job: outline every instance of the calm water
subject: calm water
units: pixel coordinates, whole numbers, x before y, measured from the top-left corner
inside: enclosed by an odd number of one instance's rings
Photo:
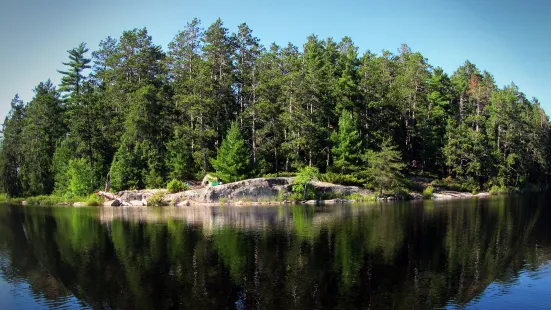
[[[299,206],[164,209],[78,208],[53,208],[0,205],[0,309],[85,308],[104,309],[161,309],[166,308],[229,309],[361,308],[382,309],[481,308],[488,309],[551,308],[551,206],[547,206],[550,196],[531,196],[445,202],[422,202],[354,205],[325,207]]]

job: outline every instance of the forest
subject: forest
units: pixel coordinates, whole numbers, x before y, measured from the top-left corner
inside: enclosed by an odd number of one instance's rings
[[[549,179],[551,158],[549,118],[536,98],[528,99],[514,83],[501,87],[497,86],[492,75],[467,61],[450,75],[404,44],[395,51],[361,52],[349,36],[338,40],[308,36],[301,48],[292,44],[264,46],[244,22],[233,33],[219,19],[206,28],[195,18],[175,35],[166,50],[155,44],[145,28],[126,31],[118,38],[106,37],[93,52],[83,43],[69,50],[66,62],[60,64],[61,82],[57,86],[50,80],[39,83],[30,102],[24,103],[16,94],[11,103],[11,109],[3,124],[0,154],[0,178],[2,190],[10,197],[46,195],[81,196],[102,188],[109,172],[112,190],[151,188],[165,188],[168,181],[201,179],[206,173],[214,173],[226,182],[258,176],[292,175],[306,166],[316,170],[325,181],[389,189],[407,186],[407,176],[418,175],[435,178],[442,184],[473,190],[507,191],[546,186]]]

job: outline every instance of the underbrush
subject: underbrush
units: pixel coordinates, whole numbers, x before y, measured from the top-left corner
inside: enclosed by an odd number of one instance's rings
[[[189,186],[185,183],[176,179],[174,179],[167,184],[167,188],[170,193],[175,193],[187,190],[189,189]]]
[[[449,190],[463,192],[470,192],[475,193],[480,191],[481,189],[478,183],[474,178],[460,179],[456,179],[449,177],[442,179],[437,179],[432,181],[431,184],[434,187],[440,187]]]
[[[353,175],[347,174],[342,174],[331,172],[326,172],[328,173],[320,174],[319,179],[320,181],[330,183],[343,185],[362,186],[365,181]]]
[[[278,173],[274,173],[264,174],[263,177],[264,178],[284,177],[294,177],[298,174],[295,172],[280,172]]]
[[[164,200],[165,193],[160,191],[155,193],[152,196],[147,199],[147,206],[154,206],[152,207],[161,206],[166,206],[167,204]]]
[[[435,189],[431,186],[428,186],[428,187],[424,189],[422,195],[424,199],[428,199],[432,198],[434,190]]]

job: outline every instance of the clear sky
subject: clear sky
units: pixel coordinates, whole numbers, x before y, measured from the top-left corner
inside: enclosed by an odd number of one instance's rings
[[[406,43],[415,51],[420,51],[433,66],[440,66],[450,74],[468,59],[481,69],[491,72],[500,87],[514,81],[529,98],[537,96],[549,115],[551,111],[551,56],[551,1],[547,0],[402,0],[386,1],[364,0],[338,1],[310,0],[235,1],[189,0],[172,1],[112,0],[81,1],[71,0],[2,0],[0,10],[0,122],[8,112],[11,100],[17,92],[26,103],[31,100],[34,86],[50,77],[57,84],[60,78],[56,70],[63,68],[61,62],[68,60],[66,51],[85,41],[91,50],[95,50],[101,40],[109,36],[118,38],[124,30],[146,26],[155,43],[165,48],[175,35],[194,17],[201,19],[205,28],[219,17],[233,33],[239,23],[246,22],[265,46],[273,42],[283,46],[288,42],[301,46],[309,34],[315,33],[321,38],[332,37],[337,40],[350,35],[361,52],[368,50],[379,53],[383,48],[395,52],[402,43]]]

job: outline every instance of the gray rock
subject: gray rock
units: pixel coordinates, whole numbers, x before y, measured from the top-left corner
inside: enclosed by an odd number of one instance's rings
[[[129,203],[131,206],[138,207],[144,206],[143,202],[141,201],[143,200],[132,200],[130,201],[129,202]]]
[[[189,200],[184,200],[182,201],[178,201],[180,202],[176,203],[176,207],[185,207],[190,206],[190,204]]]
[[[86,202],[76,202],[71,206],[76,207],[82,207],[86,206]]]

